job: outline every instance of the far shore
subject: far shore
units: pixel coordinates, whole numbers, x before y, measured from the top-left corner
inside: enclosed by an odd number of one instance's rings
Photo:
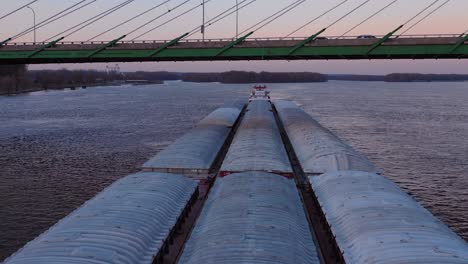
[[[73,89],[101,86],[115,86],[124,84],[141,85],[148,85],[161,84],[166,81],[178,81],[196,83],[246,84],[259,83],[263,84],[276,83],[318,83],[332,81],[388,82],[408,83],[413,82],[468,82],[468,75],[454,74],[429,74],[407,73],[394,73],[386,75],[328,74],[324,74],[313,72],[257,72],[235,71],[212,73],[174,72],[121,72],[117,70],[109,71],[81,70],[40,70],[28,71],[26,66],[20,65],[16,67],[0,67],[0,86],[0,95],[11,95],[44,90]]]

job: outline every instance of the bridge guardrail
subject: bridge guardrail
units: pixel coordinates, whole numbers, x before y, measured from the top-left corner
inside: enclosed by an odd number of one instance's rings
[[[244,41],[252,42],[250,41],[277,41],[281,40],[286,41],[299,41],[304,40],[308,37],[262,37],[260,38],[248,38]],[[397,36],[400,38],[455,38],[460,37],[460,34],[426,34],[424,35],[405,35]],[[56,43],[59,45],[105,45],[110,41],[64,41]],[[208,42],[231,42],[235,40],[234,38],[217,38],[215,39],[187,39],[179,41],[179,43],[185,43]],[[170,40],[147,40],[127,41],[119,41],[119,43],[124,44],[162,44],[170,42]],[[18,46],[41,45],[46,45],[47,42],[10,42],[3,45],[8,46]],[[354,39],[358,38],[358,36],[322,36],[328,39]],[[383,38],[383,35],[373,35],[377,38]]]

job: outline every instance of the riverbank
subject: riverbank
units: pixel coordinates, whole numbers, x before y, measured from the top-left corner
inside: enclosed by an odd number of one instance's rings
[[[407,73],[394,73],[386,75],[365,75],[343,74],[324,74],[312,72],[258,72],[236,71],[203,73],[183,72],[168,72],[164,71],[152,72],[120,72],[118,68],[113,68],[106,71],[84,70],[42,70],[28,71],[25,65],[6,67],[5,65],[0,67],[0,95],[12,95],[44,90],[76,89],[83,87],[106,86],[114,86],[124,84],[142,85],[161,84],[166,81],[178,81],[194,83],[248,84],[253,83],[320,83],[332,80],[340,81],[381,82],[468,82],[468,75],[454,74],[429,74]]]

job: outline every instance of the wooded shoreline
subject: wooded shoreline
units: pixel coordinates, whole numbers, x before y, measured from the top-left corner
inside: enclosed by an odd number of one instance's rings
[[[74,88],[96,86],[118,85],[124,83],[142,84],[146,83],[151,84],[157,84],[166,81],[173,81],[178,80],[186,82],[193,82],[200,83],[215,82],[229,84],[270,83],[302,83],[325,82],[331,80],[354,81],[408,82],[425,82],[440,81],[444,82],[463,81],[468,81],[468,75],[452,74],[428,74],[406,73],[396,73],[385,75],[322,74],[313,72],[261,72],[233,71],[217,73],[165,72],[167,71],[149,72],[131,72],[84,70],[27,70],[26,65],[0,65],[0,95],[25,93],[26,92],[54,89]]]

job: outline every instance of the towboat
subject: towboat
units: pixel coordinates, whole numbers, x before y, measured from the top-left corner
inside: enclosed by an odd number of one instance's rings
[[[249,99],[249,101],[260,100],[265,100],[269,101],[270,99],[270,91],[268,91],[267,86],[263,85],[257,85],[255,86],[254,86],[251,92]]]

